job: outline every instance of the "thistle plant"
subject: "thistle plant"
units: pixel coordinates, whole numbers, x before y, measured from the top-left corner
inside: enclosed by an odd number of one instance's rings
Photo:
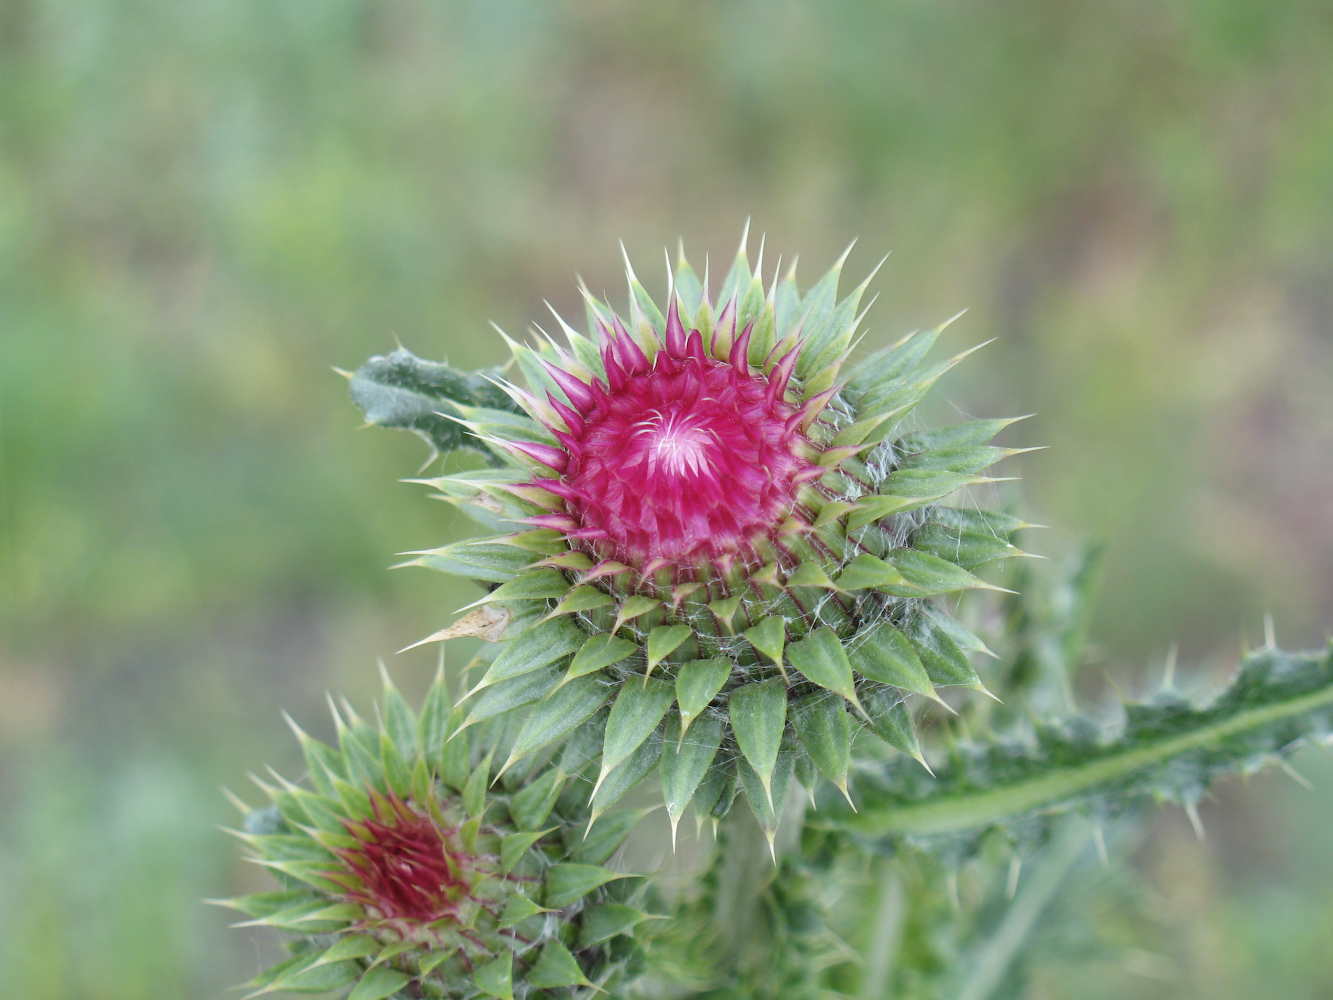
[[[304,783],[259,781],[271,804],[246,811],[240,839],[282,882],[280,891],[229,901],[257,923],[292,933],[293,958],[257,978],[254,991],[350,989],[351,998],[592,996],[662,997],[986,997],[1013,994],[1029,939],[1092,842],[1107,859],[1144,798],[1179,802],[1190,813],[1216,776],[1256,769],[1333,732],[1333,660],[1328,652],[1284,653],[1271,641],[1246,655],[1232,684],[1212,698],[1183,698],[1168,675],[1160,691],[1110,718],[1079,714],[1069,700],[1095,586],[1096,553],[1046,565],[1029,562],[1017,544],[1031,527],[1010,512],[976,506],[993,466],[1023,450],[990,443],[1015,420],[996,417],[925,429],[913,409],[965,355],[928,360],[945,324],[856,358],[867,278],[840,299],[841,260],[804,292],[792,267],[765,275],[762,246],[752,269],[746,239],[715,294],[683,256],[668,264],[666,300],[654,302],[627,262],[628,308],[619,312],[584,288],[585,330],[555,315],[558,338],[537,327],[526,344],[503,335],[513,358],[506,368],[466,372],[398,350],[349,374],[352,396],[371,423],[422,435],[446,468],[422,482],[478,522],[484,535],[412,553],[409,563],[476,580],[485,593],[424,643],[482,639],[481,652],[448,685],[442,668],[418,716],[385,678],[378,727],[335,708],[336,749],[297,730],[309,774]],[[628,874],[615,851],[656,802],[664,805],[673,850],[686,811],[695,817],[694,879],[683,888]]]
[[[840,261],[803,296],[792,269],[765,288],[742,247],[715,301],[682,254],[670,277],[665,313],[650,299],[631,268],[629,311],[624,319],[584,289],[590,336],[556,316],[565,344],[539,333],[535,349],[506,338],[527,389],[496,373],[470,402],[452,401],[419,415],[400,395],[439,372],[403,353],[371,361],[352,379],[352,392],[372,421],[450,435],[433,444],[470,443],[491,466],[432,479],[430,485],[504,533],[414,554],[425,565],[499,584],[444,635],[503,636],[509,643],[466,695],[469,722],[533,705],[504,767],[558,740],[609,705],[594,808],[605,808],[661,762],[661,788],[673,829],[691,801],[698,815],[723,816],[742,787],[771,844],[794,773],[809,787],[819,772],[846,794],[854,728],[921,756],[904,700],[911,693],[937,698],[936,686],[984,688],[966,653],[984,648],[939,599],[989,585],[970,570],[1018,552],[1008,540],[1023,522],[1000,512],[940,506],[940,499],[989,479],[982,473],[1016,451],[987,443],[1012,420],[980,420],[915,434],[892,434],[936,381],[965,355],[932,365],[924,360],[942,328],[918,334],[849,367],[868,279],[839,301]]]

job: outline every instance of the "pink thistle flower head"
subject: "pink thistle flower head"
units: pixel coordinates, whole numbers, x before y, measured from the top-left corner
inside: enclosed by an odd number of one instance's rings
[[[560,496],[579,527],[570,534],[579,546],[600,559],[614,560],[640,571],[665,562],[678,578],[691,579],[699,569],[733,556],[755,565],[771,550],[776,531],[793,509],[802,474],[816,467],[801,453],[810,449],[796,424],[797,408],[785,398],[790,366],[776,365],[776,378],[751,368],[745,351],[753,329],[749,326],[724,360],[706,351],[698,329],[685,334],[673,302],[666,326],[666,341],[650,360],[622,327],[619,333],[602,325],[601,355],[606,376],[570,394],[573,412],[563,428],[552,428],[568,453],[562,478],[538,483]]]
[[[1009,420],[975,420],[933,431],[909,425],[915,406],[963,355],[932,364],[926,358],[946,325],[909,335],[848,367],[863,316],[861,301],[870,278],[839,299],[842,258],[809,289],[798,289],[794,268],[764,276],[763,246],[752,269],[745,238],[715,297],[682,256],[668,271],[666,306],[656,305],[627,263],[629,306],[621,315],[585,290],[587,334],[558,317],[563,344],[537,329],[532,346],[507,339],[525,388],[493,373],[488,381],[400,353],[368,362],[353,378],[353,393],[373,421],[416,429],[444,451],[467,439],[492,465],[428,481],[497,534],[421,553],[413,562],[495,584],[460,620],[431,639],[468,635],[510,642],[469,691],[469,712],[479,717],[513,708],[530,713],[504,766],[594,726],[609,703],[593,813],[647,772],[664,744],[702,746],[698,763],[663,765],[664,796],[673,827],[692,802],[697,816],[722,815],[740,786],[770,836],[792,776],[808,786],[824,775],[847,794],[851,728],[857,723],[909,754],[920,755],[904,700],[910,694],[936,699],[938,685],[984,687],[969,658],[986,647],[949,614],[954,594],[993,587],[972,571],[1019,552],[1010,541],[1021,520],[945,501],[990,480],[982,472],[1014,451],[988,444]]]

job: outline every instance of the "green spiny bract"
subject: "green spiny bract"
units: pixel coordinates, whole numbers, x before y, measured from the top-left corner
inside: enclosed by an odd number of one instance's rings
[[[580,334],[558,317],[567,347],[540,333],[535,348],[509,341],[528,390],[497,379],[513,404],[479,403],[480,383],[461,394],[465,376],[399,353],[370,361],[352,378],[352,393],[371,421],[415,429],[442,450],[458,444],[422,415],[444,413],[466,430],[492,467],[425,480],[498,534],[414,554],[414,563],[493,584],[467,617],[432,638],[474,635],[508,642],[466,696],[465,726],[519,708],[529,712],[504,768],[566,736],[609,704],[594,811],[604,808],[659,764],[672,829],[690,802],[699,817],[724,815],[742,788],[771,841],[792,776],[810,786],[821,772],[846,794],[854,722],[911,755],[920,755],[904,700],[911,693],[937,698],[936,686],[984,688],[968,657],[986,647],[948,614],[938,599],[988,585],[971,571],[1018,552],[1009,539],[1024,524],[1010,515],[940,504],[1015,451],[988,444],[1010,420],[976,420],[933,431],[900,432],[901,422],[960,356],[930,365],[925,359],[943,327],[913,335],[849,367],[867,280],[839,301],[840,261],[803,295],[791,270],[765,290],[758,267],[752,273],[743,244],[716,300],[681,255],[663,313],[629,270],[630,306],[625,320],[585,291],[590,335]]]
[[[293,957],[256,977],[250,996],[275,991],[321,992],[351,986],[351,1000],[380,1000],[385,997],[534,997],[569,994],[565,987],[613,986],[637,960],[632,936],[647,914],[629,904],[633,878],[603,866],[643,812],[612,812],[589,829],[585,778],[572,780],[582,761],[562,757],[495,782],[494,747],[505,735],[498,725],[462,733],[440,674],[418,716],[385,678],[381,726],[371,726],[347,707],[333,712],[339,738],[334,749],[296,728],[309,772],[309,788],[283,780],[257,782],[273,802],[266,809],[246,809],[243,830],[234,832],[282,883],[281,890],[225,901],[251,918],[241,925],[269,926],[298,936],[291,944]]]

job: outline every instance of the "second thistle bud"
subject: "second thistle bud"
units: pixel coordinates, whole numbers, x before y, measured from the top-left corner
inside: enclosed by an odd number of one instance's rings
[[[589,828],[584,794],[570,781],[580,762],[550,762],[493,789],[492,751],[469,746],[469,733],[460,733],[441,676],[417,716],[385,678],[383,726],[371,726],[346,707],[336,712],[337,747],[325,745],[296,728],[310,773],[309,788],[280,779],[259,783],[273,803],[265,809],[246,809],[244,829],[236,833],[252,850],[252,859],[277,875],[281,890],[225,901],[252,918],[244,923],[272,927],[290,933],[293,957],[256,977],[251,996],[279,990],[320,992],[350,986],[353,1000],[381,1000],[392,995],[439,998],[541,996],[542,991],[614,983],[633,953],[633,930],[647,915],[626,903],[632,879],[603,865],[642,813],[613,813]],[[498,734],[473,731],[489,748]]]

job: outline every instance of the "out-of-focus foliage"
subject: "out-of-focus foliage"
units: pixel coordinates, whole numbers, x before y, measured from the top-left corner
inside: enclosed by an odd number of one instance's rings
[[[438,544],[453,515],[392,481],[426,456],[408,436],[356,434],[343,380],[327,371],[404,342],[467,369],[503,359],[486,319],[520,332],[552,289],[568,289],[558,308],[576,313],[575,265],[595,291],[618,287],[617,237],[640,259],[682,234],[693,254],[729,255],[744,216],[769,233],[769,247],[828,259],[859,234],[867,259],[891,249],[869,333],[872,346],[971,306],[949,347],[1002,337],[946,390],[980,413],[1037,411],[1023,435],[1054,449],[1023,463],[1025,508],[1041,521],[1108,540],[1102,607],[1090,630],[1103,655],[1082,674],[1094,688],[1105,670],[1132,689],[1141,665],[1178,640],[1187,659],[1234,663],[1235,635],[1273,609],[1285,648],[1320,646],[1333,582],[1333,11],[1317,0],[1079,3],[743,2],[218,2],[11,0],[0,6],[0,955],[7,989],[29,998],[212,996],[262,966],[196,900],[258,885],[205,822],[228,815],[206,790],[289,752],[277,705],[317,728],[315,703],[327,686],[368,698],[374,657],[438,627],[475,594],[412,570],[385,574],[392,552]],[[1201,848],[1177,815],[1143,846],[1139,860],[1166,932],[1134,969],[1053,962],[1034,974],[1042,997],[1318,997],[1331,988],[1325,801],[1269,780],[1221,788],[1229,809],[1201,809],[1211,837]],[[433,664],[418,651],[397,670],[424,692]],[[1327,791],[1329,768],[1297,761]]]

